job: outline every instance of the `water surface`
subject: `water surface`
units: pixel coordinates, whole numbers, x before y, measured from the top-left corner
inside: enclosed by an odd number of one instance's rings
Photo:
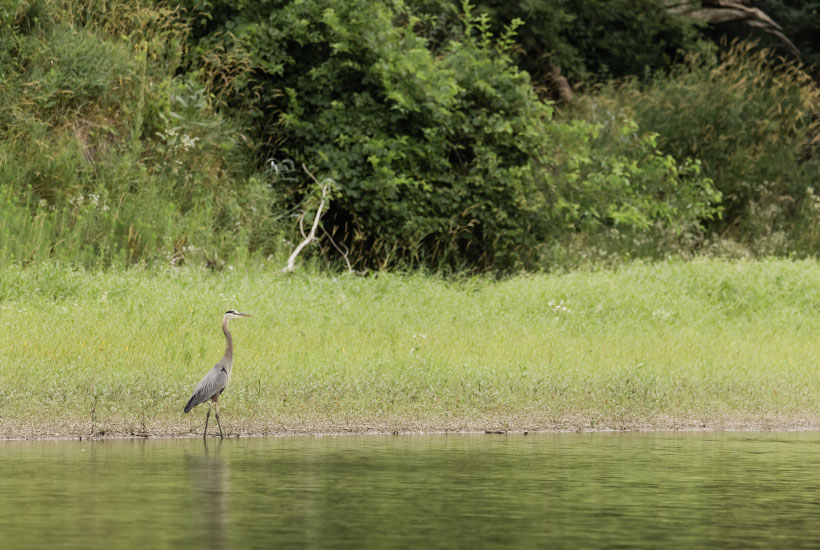
[[[820,546],[820,433],[661,433],[513,435],[360,436],[211,440],[143,440],[0,442],[0,538],[3,548],[375,548],[746,548],[750,547],[813,548]]]

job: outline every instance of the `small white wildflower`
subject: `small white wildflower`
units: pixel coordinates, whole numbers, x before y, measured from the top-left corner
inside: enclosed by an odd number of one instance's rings
[[[665,309],[661,308],[657,309],[652,312],[652,317],[660,319],[665,320],[671,317],[672,313],[665,310]]]
[[[190,135],[186,134],[182,136],[182,144],[185,149],[190,149],[194,147],[199,138],[195,137],[191,137]]]
[[[556,303],[554,300],[550,300],[547,305],[555,313],[571,313],[571,309],[566,306],[564,300]]]

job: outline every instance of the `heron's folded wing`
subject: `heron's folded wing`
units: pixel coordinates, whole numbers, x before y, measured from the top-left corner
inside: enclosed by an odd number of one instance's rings
[[[199,382],[194,391],[191,400],[196,404],[204,402],[211,398],[225,388],[228,380],[228,376],[226,370],[218,364]]]

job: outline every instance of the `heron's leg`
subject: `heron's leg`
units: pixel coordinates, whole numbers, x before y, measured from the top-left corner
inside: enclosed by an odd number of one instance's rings
[[[211,407],[209,402],[208,412],[207,410],[206,418],[205,427],[203,435],[204,440],[207,436],[207,432],[209,417],[211,413]]]
[[[220,439],[222,439],[223,435],[219,418],[218,405],[218,401],[214,399],[215,410],[215,414],[220,434]]]

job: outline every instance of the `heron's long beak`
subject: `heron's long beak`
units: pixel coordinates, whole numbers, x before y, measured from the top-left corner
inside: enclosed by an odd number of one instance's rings
[[[251,314],[241,313],[237,313],[235,314],[241,317],[252,317],[252,315]]]

